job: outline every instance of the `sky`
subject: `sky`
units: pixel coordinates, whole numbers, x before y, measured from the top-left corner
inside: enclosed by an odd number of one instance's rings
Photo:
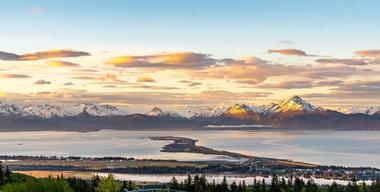
[[[200,0],[186,1],[164,0],[115,0],[111,1],[77,0],[54,1],[42,0],[2,0],[0,8],[1,25],[0,30],[0,101],[27,104],[49,103],[62,105],[81,102],[105,103],[133,107],[149,107],[162,105],[168,107],[223,105],[235,103],[266,103],[296,95],[321,106],[362,105],[380,105],[380,25],[380,2],[375,0],[265,0],[230,1],[224,0]]]

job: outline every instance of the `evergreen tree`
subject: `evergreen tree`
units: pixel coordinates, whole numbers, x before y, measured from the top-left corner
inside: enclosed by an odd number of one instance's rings
[[[223,180],[221,184],[221,191],[219,192],[229,192],[228,184],[226,179],[226,175],[225,177],[224,175]]]
[[[130,179],[127,184],[127,189],[129,190],[133,190],[137,188],[137,187]]]
[[[270,192],[276,192],[280,191],[278,182],[278,178],[277,175],[273,174],[272,176],[272,180],[270,186]]]
[[[318,187],[314,182],[312,179],[309,179],[307,182],[306,186],[305,187],[305,192],[318,192]]]
[[[238,187],[235,181],[233,181],[230,186],[230,191],[233,192],[237,192],[238,188]]]
[[[293,187],[293,191],[296,192],[302,192],[302,191],[304,187],[304,182],[303,180],[299,178],[295,178]]]
[[[5,178],[4,167],[1,161],[0,162],[0,186],[3,186],[5,183]]]
[[[93,176],[91,181],[92,185],[92,187],[91,191],[94,192],[95,192],[96,187],[97,188],[100,181],[100,179],[98,175],[94,175],[96,176]]]
[[[247,187],[245,182],[243,179],[242,184],[242,192],[247,192]]]
[[[267,186],[265,185],[267,185],[265,181],[265,179],[263,179],[261,183],[261,187],[259,191],[262,192],[266,192],[267,190]]]
[[[95,191],[98,192],[120,192],[121,188],[121,187],[120,183],[116,181],[114,176],[111,174],[109,174],[107,178],[101,179],[98,185],[98,186]]]
[[[259,182],[257,182],[256,178],[254,178],[253,187],[253,192],[260,192],[261,188],[261,186]]]
[[[243,192],[242,182],[240,181],[239,180],[238,189],[237,187],[237,192]]]
[[[192,178],[190,174],[188,174],[188,177],[185,182],[185,190],[188,191],[193,191],[192,184]]]
[[[4,174],[5,178],[5,182],[8,183],[12,182],[11,173],[11,172],[8,166],[6,166],[5,173]]]
[[[327,191],[330,192],[338,192],[338,186],[336,182],[335,181],[329,186]]]
[[[170,189],[177,190],[179,190],[179,188],[180,190],[179,185],[177,180],[174,176],[171,180]]]

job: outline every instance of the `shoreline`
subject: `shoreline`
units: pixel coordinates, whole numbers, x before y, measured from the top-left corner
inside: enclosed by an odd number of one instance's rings
[[[189,174],[139,174],[121,173],[112,173],[117,179],[124,180],[130,180],[139,184],[142,185],[158,184],[167,183],[171,181],[172,177],[174,177],[179,181],[185,180]],[[111,172],[94,172],[72,171],[16,171],[14,172],[32,176],[38,178],[42,178],[55,177],[63,175],[65,178],[70,177],[78,177],[84,179],[91,179],[92,176],[98,175],[101,177],[106,177]],[[267,182],[270,182],[272,176],[264,176],[256,175],[258,176],[239,174],[225,174],[204,174],[208,180],[215,180],[220,183],[225,175],[228,182],[230,183],[233,181],[245,181],[251,183],[255,178],[260,181],[263,179]],[[312,179],[318,184],[330,184],[334,182],[344,185],[348,184],[349,180],[332,179],[318,178],[307,178],[303,177],[303,179]],[[358,180],[358,182],[364,182],[370,184],[373,180]],[[196,174],[190,174],[190,175],[194,176]],[[288,179],[288,176],[283,178]]]

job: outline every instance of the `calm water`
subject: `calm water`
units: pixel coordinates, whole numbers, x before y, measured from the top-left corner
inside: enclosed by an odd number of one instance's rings
[[[139,174],[119,174],[117,173],[113,175],[118,179],[123,180],[129,180],[141,182],[157,182],[166,183],[171,182],[172,177],[174,176],[179,182],[183,181],[187,179],[187,175],[167,175],[159,174],[161,175]],[[249,184],[252,184],[254,179],[256,178],[256,180],[261,181],[264,179],[267,183],[271,183],[271,177],[262,177],[258,176],[256,177],[246,176],[226,175],[226,179],[228,183],[232,183],[234,181],[238,183],[244,181]],[[339,184],[346,185],[350,181],[338,180],[332,180],[316,178],[313,178],[314,182],[318,184],[330,184],[334,182],[334,181]],[[206,175],[207,182],[208,181],[215,181],[216,183],[220,183],[222,182],[225,175]],[[94,173],[94,175],[98,175],[104,177],[105,177],[109,174],[106,173]],[[370,182],[372,181],[364,181],[368,184],[372,183]]]
[[[360,131],[239,131],[116,131],[106,130],[108,131],[91,132],[87,133],[67,132],[0,132],[0,154],[5,155],[36,155],[77,156],[117,156],[143,158],[170,159],[185,160],[218,160],[241,161],[222,156],[184,153],[166,153],[160,152],[161,147],[171,141],[154,141],[149,139],[148,136],[184,136],[199,140],[199,145],[207,146],[212,148],[259,156],[291,159],[306,162],[330,165],[359,166],[371,166],[380,168],[380,132]]]

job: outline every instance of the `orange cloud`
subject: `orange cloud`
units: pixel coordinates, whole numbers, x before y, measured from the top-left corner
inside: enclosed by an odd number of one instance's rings
[[[79,67],[80,65],[78,64],[66,61],[55,60],[51,60],[46,62],[49,66],[54,67]]]
[[[155,82],[155,80],[154,79],[150,77],[142,76],[143,77],[138,77],[136,82]]]
[[[106,64],[117,66],[125,66],[132,65],[134,63],[135,59],[135,57],[133,56],[117,56],[119,57],[115,57],[107,61]]]
[[[361,51],[356,51],[355,54],[359,56],[372,58],[373,59],[373,63],[380,63],[380,50],[359,50]]]
[[[380,56],[380,50],[361,50],[357,51],[354,53],[360,56],[372,57],[375,56]]]
[[[21,74],[0,74],[0,78],[29,78],[32,77],[27,75]]]
[[[117,75],[115,74],[108,74],[104,75],[96,79],[103,81],[119,82],[126,82],[124,81],[119,79]]]
[[[52,50],[40,52],[30,53],[20,55],[12,53],[2,52],[0,50],[0,60],[19,61],[39,60],[44,59],[53,58],[72,57],[88,56],[91,54],[87,52],[77,51],[67,49],[65,50]]]
[[[197,53],[189,52],[178,52],[176,53],[168,53],[151,55],[139,56],[120,56],[112,58],[106,62],[106,64],[118,67],[154,67],[175,68],[201,68],[207,66],[212,65],[216,63],[215,59],[210,58],[210,55],[206,54]]]
[[[266,52],[271,53],[276,53],[285,55],[296,56],[316,56],[314,55],[310,55],[305,52],[301,50],[295,49],[270,49]]]
[[[270,64],[265,61],[255,57],[248,57],[241,60],[225,59],[221,61],[223,64],[207,68],[203,70],[197,71],[189,71],[188,73],[193,76],[196,76],[202,78],[228,79],[238,80],[235,82],[243,83],[247,83],[254,84],[259,83],[272,76],[279,76],[283,75],[299,73],[304,70],[298,69],[296,70],[295,68],[290,66]]]

